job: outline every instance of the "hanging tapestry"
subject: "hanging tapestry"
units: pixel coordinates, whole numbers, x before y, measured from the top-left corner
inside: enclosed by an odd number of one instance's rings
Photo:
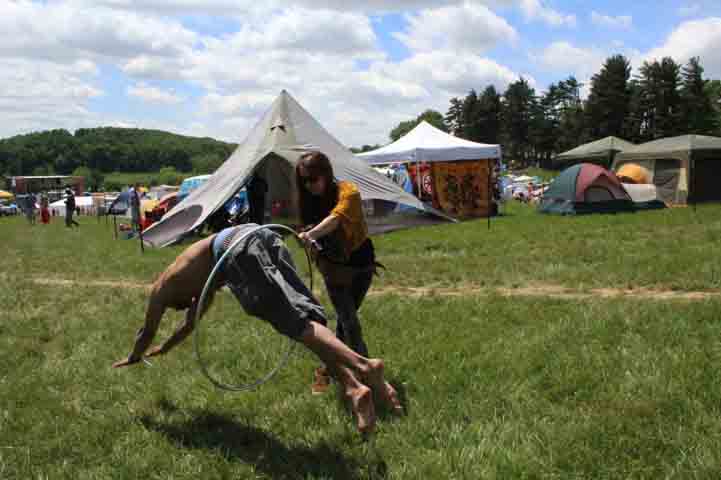
[[[488,172],[488,161],[484,160],[473,161],[439,162],[433,164],[433,177],[435,181],[435,192],[438,203],[443,211],[455,217],[486,217],[489,212]]]

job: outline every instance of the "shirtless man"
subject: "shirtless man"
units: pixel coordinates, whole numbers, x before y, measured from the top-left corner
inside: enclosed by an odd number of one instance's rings
[[[299,279],[280,236],[267,230],[261,230],[252,235],[241,248],[236,248],[224,265],[206,302],[209,306],[217,289],[226,283],[248,312],[270,322],[276,330],[302,343],[322,360],[342,386],[357,419],[357,427],[362,434],[372,431],[375,425],[374,397],[386,407],[401,414],[402,408],[394,388],[383,379],[384,360],[362,357],[350,349],[325,327],[325,319],[322,308]],[[165,342],[150,349],[148,357],[165,354],[182,341],[193,331],[197,302],[215,264],[235,236],[257,225],[248,224],[238,227],[232,227],[192,244],[157,278],[151,289],[143,328],[139,330],[132,350],[128,357],[113,364],[114,369],[140,362],[153,339],[166,309],[186,310],[185,319]],[[267,275],[269,260],[274,275]],[[278,291],[286,294],[278,298]]]

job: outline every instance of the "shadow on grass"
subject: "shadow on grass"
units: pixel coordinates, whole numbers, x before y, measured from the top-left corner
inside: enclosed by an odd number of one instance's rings
[[[321,443],[313,447],[285,444],[270,433],[254,426],[241,423],[226,415],[201,410],[195,411],[192,419],[180,423],[159,421],[147,415],[139,418],[144,427],[162,434],[180,448],[200,449],[219,452],[228,459],[252,465],[258,470],[274,478],[305,478],[310,477],[354,479],[371,478],[385,478],[387,474],[387,467],[384,461],[378,458],[368,463],[362,463],[345,455],[337,448],[325,443]]]

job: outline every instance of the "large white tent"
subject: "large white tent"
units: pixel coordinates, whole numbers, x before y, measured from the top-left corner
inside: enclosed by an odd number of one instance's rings
[[[460,160],[501,159],[501,150],[500,145],[478,143],[462,139],[441,131],[427,122],[423,120],[419,125],[398,140],[381,148],[356,155],[370,164],[382,164],[420,162],[444,162]]]
[[[208,217],[222,206],[257,172],[268,181],[270,200],[275,201],[291,201],[296,191],[294,169],[297,161],[303,153],[314,150],[321,151],[329,157],[336,177],[341,180],[349,180],[357,184],[363,200],[374,200],[381,204],[400,204],[412,207],[413,215],[407,214],[402,218],[387,214],[384,218],[369,218],[369,231],[374,233],[421,224],[434,223],[451,220],[441,213],[430,208],[356,157],[329,133],[286,91],[282,92],[262,118],[229,158],[214,173],[206,182],[192,192],[159,221],[144,232],[144,240],[149,244],[160,247],[174,243],[203,224]],[[378,211],[393,212],[392,208],[383,208],[379,205]]]
[[[76,207],[80,208],[83,210],[90,210],[93,206],[93,198],[90,196],[76,196],[75,199]],[[66,209],[65,204],[65,200],[64,198],[49,204],[49,209],[57,216],[65,216]]]

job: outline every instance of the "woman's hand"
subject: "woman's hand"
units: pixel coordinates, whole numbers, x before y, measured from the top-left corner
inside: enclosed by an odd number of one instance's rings
[[[311,235],[309,230],[304,232],[299,233],[299,237],[306,247],[308,247],[312,245],[315,240]]]

